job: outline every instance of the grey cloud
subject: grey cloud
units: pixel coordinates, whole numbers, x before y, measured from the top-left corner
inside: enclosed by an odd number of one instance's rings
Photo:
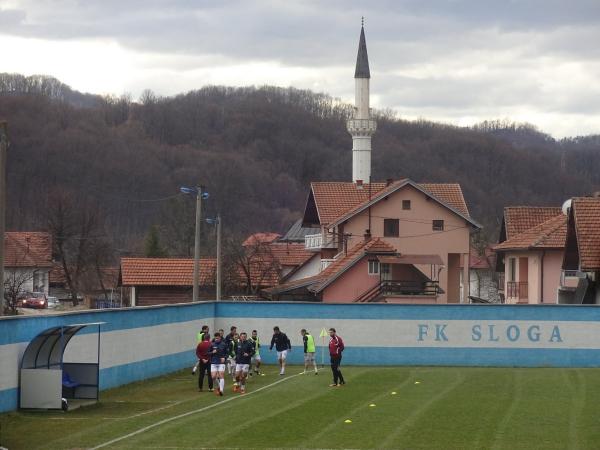
[[[400,106],[408,110],[434,111],[439,115],[452,116],[493,111],[510,111],[510,107],[569,114],[599,114],[600,76],[598,67],[600,34],[600,0],[452,0],[384,0],[367,2],[363,0],[301,1],[230,1],[87,0],[83,2],[22,0],[15,10],[0,9],[0,33],[54,40],[112,39],[131,51],[147,54],[150,65],[181,71],[248,62],[276,62],[284,66],[318,69],[323,73],[323,84],[330,93],[348,98],[352,96],[352,76],[358,40],[360,15],[366,15],[366,31],[374,88],[386,106]],[[554,73],[548,68],[576,62],[580,78],[570,83],[552,87]],[[325,79],[341,68],[348,68],[348,79]],[[478,67],[473,74],[456,73]],[[185,80],[171,85],[185,85]]]

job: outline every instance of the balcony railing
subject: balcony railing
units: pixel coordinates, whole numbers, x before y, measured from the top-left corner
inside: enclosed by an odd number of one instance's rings
[[[528,300],[528,282],[524,282],[508,281],[507,284],[507,298],[510,298],[520,300]]]
[[[319,250],[325,248],[337,248],[337,243],[333,235],[326,233],[321,233],[317,234],[305,235],[305,248],[308,250]]]
[[[438,282],[432,281],[423,282],[415,281],[389,280],[383,280],[381,283],[381,295],[414,295],[433,296],[438,295],[440,291]]]
[[[354,302],[370,302],[374,301],[381,296],[425,296],[434,297],[443,292],[439,287],[438,282],[432,281],[423,282],[415,281],[391,280],[382,280],[374,286],[368,289],[356,298]]]

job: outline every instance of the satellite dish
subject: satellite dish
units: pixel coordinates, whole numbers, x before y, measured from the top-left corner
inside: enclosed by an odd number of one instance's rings
[[[571,207],[572,201],[571,199],[567,199],[563,204],[561,208],[562,212],[564,215],[568,215]]]

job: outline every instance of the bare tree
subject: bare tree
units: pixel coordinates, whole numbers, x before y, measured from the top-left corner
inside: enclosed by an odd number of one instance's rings
[[[242,288],[247,294],[256,295],[260,289],[277,283],[281,272],[281,266],[279,262],[272,253],[269,243],[255,241],[247,245],[241,245],[238,241],[230,239],[226,242],[224,261],[225,273],[231,274],[235,274],[236,278],[235,280],[225,280],[226,286],[236,281],[238,288]]]
[[[83,278],[90,269],[99,271],[100,263],[106,259],[109,247],[106,243],[102,217],[100,212],[89,199],[76,199],[72,194],[59,190],[52,195],[49,202],[48,219],[48,228],[53,237],[54,249],[55,254],[60,262],[74,307],[79,303],[79,296],[83,291]]]
[[[17,314],[18,301],[26,291],[26,287],[29,283],[36,275],[39,271],[37,269],[33,271],[29,271],[22,268],[10,268],[5,271],[4,288],[4,294],[6,302],[6,312],[13,315]]]

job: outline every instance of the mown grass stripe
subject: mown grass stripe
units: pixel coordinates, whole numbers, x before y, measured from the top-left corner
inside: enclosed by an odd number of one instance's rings
[[[255,394],[269,388],[294,378],[299,375],[292,375],[265,386],[262,387],[250,392],[243,396],[230,397],[217,403],[171,417],[164,419],[160,421],[141,428],[135,431],[113,439],[91,448],[90,450],[95,450],[107,447],[116,443],[140,434],[152,429],[156,428],[167,423],[172,422],[191,415],[200,413],[238,399],[245,398],[250,395]]]

